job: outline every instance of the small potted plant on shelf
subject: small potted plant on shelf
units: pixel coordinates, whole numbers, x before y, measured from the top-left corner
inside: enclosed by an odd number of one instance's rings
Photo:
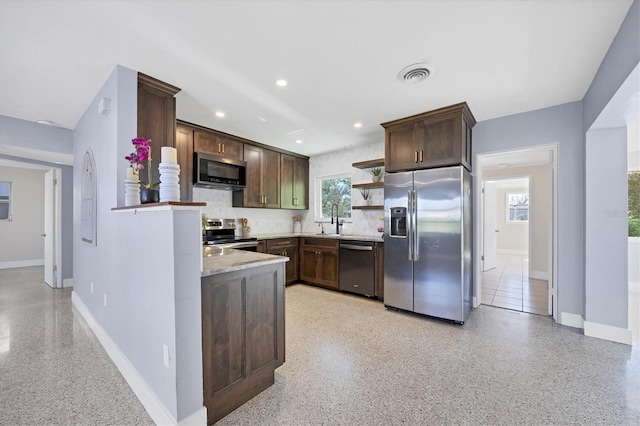
[[[375,182],[380,182],[382,175],[382,171],[383,171],[382,167],[374,167],[370,169],[370,173],[372,174],[372,181]]]
[[[142,204],[159,202],[159,192],[158,190],[159,182],[153,183],[152,178],[151,166],[152,166],[150,139],[146,138],[138,137],[131,140],[135,149],[133,153],[132,153],[124,158],[130,162],[130,167],[138,171],[144,169],[145,167],[144,163],[147,163],[147,183],[141,182],[140,200]]]
[[[370,193],[369,189],[365,189],[367,188],[363,189],[360,189],[360,192],[363,198],[365,205],[370,205],[371,202],[370,197]]]

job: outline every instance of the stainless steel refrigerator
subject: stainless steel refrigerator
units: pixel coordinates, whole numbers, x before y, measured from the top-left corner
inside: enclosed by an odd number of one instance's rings
[[[455,166],[410,172],[386,173],[384,179],[385,211],[384,302],[387,306],[462,323],[467,319],[471,309],[472,285],[471,243],[472,239],[471,218],[471,176],[463,166]]]

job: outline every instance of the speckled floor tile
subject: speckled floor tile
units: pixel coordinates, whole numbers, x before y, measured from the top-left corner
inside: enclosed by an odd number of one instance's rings
[[[148,415],[83,319],[71,306],[71,289],[53,290],[43,283],[43,267],[31,267],[0,270],[0,425],[135,425],[154,424]]]
[[[461,326],[433,319],[386,309],[381,302],[299,284],[286,288],[286,363],[277,370],[274,385],[220,421],[220,425],[370,425],[513,424],[640,424],[640,357],[639,348],[586,337],[578,330],[557,325],[550,318],[484,306],[473,310],[468,321]]]

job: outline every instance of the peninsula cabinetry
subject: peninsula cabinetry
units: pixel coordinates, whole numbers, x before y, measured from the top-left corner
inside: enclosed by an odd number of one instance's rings
[[[299,271],[300,275],[300,280],[310,284],[314,284],[334,289],[339,289],[338,277],[339,255],[339,243],[337,239],[321,238],[314,238],[300,237],[300,267]]]
[[[158,168],[161,158],[161,146],[175,147],[176,125],[176,109],[175,96],[181,89],[144,74],[138,72],[137,107],[137,136],[151,139],[151,152],[152,156],[151,173],[151,183],[160,181]],[[141,174],[141,181],[148,184],[146,171]]]
[[[297,236],[292,238],[281,238],[266,240],[266,252],[270,254],[289,257],[289,260],[286,264],[286,275],[285,280],[286,284],[290,284],[295,283],[298,279],[298,240]]]
[[[202,332],[204,404],[207,408],[207,423],[211,425],[274,383],[274,370],[285,362],[284,273],[284,263],[277,263],[204,277],[201,281],[202,301]]]
[[[193,197],[193,146],[193,129],[187,126],[176,124],[176,140],[177,158],[180,169],[179,181],[180,183],[180,199],[184,201],[191,201]]]
[[[462,103],[382,124],[385,129],[385,164],[387,172],[405,171],[436,167],[462,165],[471,170],[472,163],[471,140],[471,130],[476,121],[466,103]]]
[[[233,192],[233,207],[247,207],[280,208],[280,153],[259,147],[245,144],[244,149],[244,160],[247,164],[246,173],[246,189]]]
[[[308,204],[309,164],[307,159],[285,154],[281,154],[281,175],[280,192],[281,208],[286,209],[308,209]]]

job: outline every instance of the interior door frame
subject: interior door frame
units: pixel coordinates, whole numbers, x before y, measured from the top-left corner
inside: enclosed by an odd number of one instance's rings
[[[550,158],[547,164],[550,171],[550,181],[551,191],[550,195],[549,238],[550,245],[549,256],[549,275],[548,279],[549,285],[549,298],[553,301],[549,306],[549,314],[557,323],[558,319],[557,298],[558,293],[557,270],[558,265],[557,254],[557,230],[558,204],[557,200],[558,178],[558,144],[545,144],[514,149],[476,153],[474,160],[476,167],[473,186],[473,190],[479,200],[479,208],[474,209],[474,254],[473,258],[474,284],[473,308],[480,307],[481,302],[482,264],[481,255],[483,251],[483,230],[484,225],[482,188],[484,183],[482,159],[516,153],[525,153],[532,150],[545,149],[550,152]],[[529,250],[532,242],[529,238]]]
[[[62,248],[61,239],[61,222],[62,216],[61,212],[62,208],[61,183],[62,170],[60,168],[39,164],[12,160],[0,158],[0,165],[10,167],[29,169],[34,169],[46,171],[54,170],[57,183],[54,187],[54,238],[54,255],[53,257],[56,268],[54,279],[55,284],[54,288],[63,288],[63,281],[61,277],[61,269],[62,265],[61,258]],[[43,249],[43,260],[44,258],[44,247]],[[44,178],[42,184],[44,187]]]

